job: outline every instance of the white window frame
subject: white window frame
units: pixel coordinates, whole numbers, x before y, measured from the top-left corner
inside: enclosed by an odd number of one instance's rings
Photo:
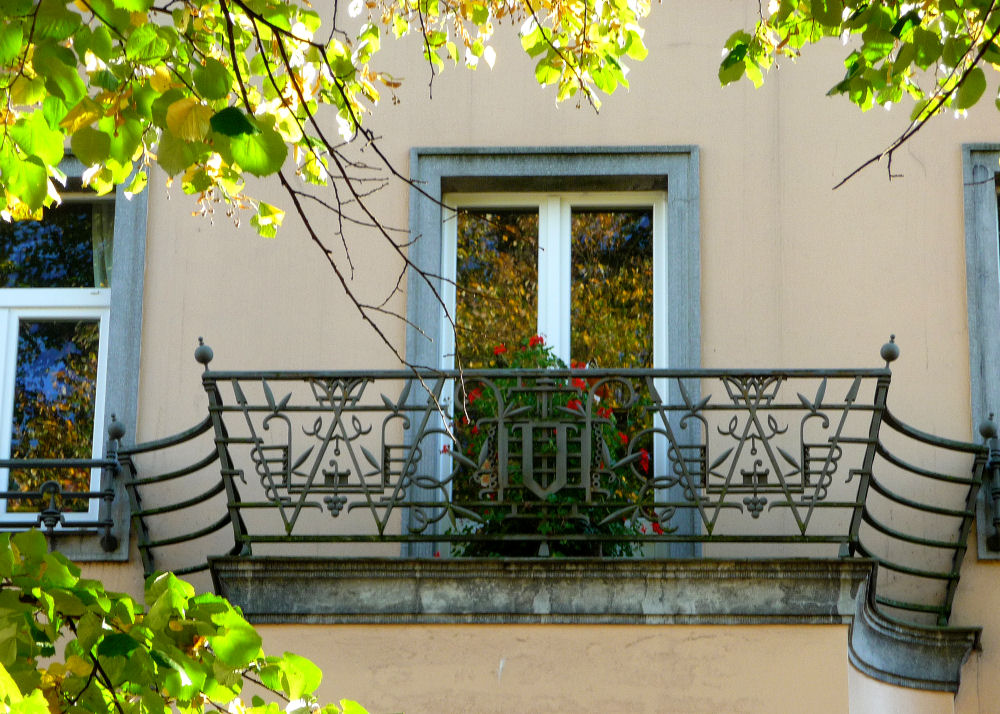
[[[80,192],[65,192],[63,200],[114,201],[114,243],[111,287],[107,288],[0,288],[0,311],[9,307],[40,309],[53,307],[51,303],[41,305],[28,303],[41,301],[45,292],[56,290],[78,291],[76,305],[62,305],[63,312],[77,310],[77,314],[67,317],[85,316],[84,311],[93,309],[104,312],[100,327],[99,384],[95,412],[95,455],[104,456],[107,430],[113,413],[126,429],[124,443],[134,441],[137,414],[144,282],[148,190],[130,198],[120,185],[113,196],[98,197]],[[131,524],[129,502],[123,480],[106,471],[99,475],[99,488],[114,491],[114,501],[97,503],[97,514],[112,521],[111,536],[116,545],[110,551],[102,529],[80,533],[68,529],[60,534],[54,545],[61,552],[74,561],[128,561],[130,553]],[[66,158],[59,168],[69,177],[79,177],[87,167],[74,158]],[[17,514],[8,514],[0,510],[0,529],[17,526]],[[0,340],[9,339],[9,316],[0,328]],[[0,379],[6,379],[6,365],[0,354]],[[34,297],[26,299],[16,293],[21,290],[34,292]]]
[[[102,458],[104,451],[104,416],[110,315],[110,288],[15,288],[0,290],[0,458],[10,458],[17,360],[18,330],[21,321],[68,321],[96,320],[99,326],[97,375],[94,402],[94,423],[90,458]],[[7,499],[0,499],[0,517],[9,522],[35,522],[38,512],[9,512]],[[95,499],[90,499],[87,511],[63,513],[66,521],[91,520],[98,516],[99,502]],[[92,469],[88,490],[100,489],[101,469]],[[9,490],[9,469],[0,469],[0,490]]]
[[[95,409],[90,458],[103,458],[105,445],[105,410],[111,298],[111,287],[36,287],[0,288],[0,459],[10,459],[17,358],[18,327],[20,320],[73,321],[90,319],[99,321],[97,380],[94,401]],[[100,196],[83,191],[66,191],[61,196],[63,204],[80,204],[116,203],[115,195]],[[0,499],[0,517],[9,522],[35,522],[38,512],[9,512],[7,499]],[[100,501],[90,498],[87,511],[63,513],[67,522],[96,519],[99,513]],[[88,490],[95,491],[101,488],[101,469],[92,469]],[[10,490],[9,469],[0,469],[0,491]]]
[[[669,348],[666,326],[668,285],[666,209],[668,201],[666,191],[614,191],[586,192],[553,192],[454,193],[443,195],[442,256],[444,286],[442,298],[449,314],[456,316],[457,242],[457,211],[464,209],[498,210],[506,208],[536,209],[539,215],[537,316],[536,333],[546,338],[546,343],[563,362],[570,364],[571,326],[571,269],[572,251],[571,218],[573,209],[652,209],[653,216],[653,367],[667,367]],[[454,366],[454,331],[447,331],[442,335],[440,367],[447,370]]]

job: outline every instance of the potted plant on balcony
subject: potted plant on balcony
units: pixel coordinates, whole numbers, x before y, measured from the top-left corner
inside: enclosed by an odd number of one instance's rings
[[[512,372],[499,378],[467,377],[460,386],[457,403],[463,405],[453,424],[454,442],[444,449],[453,456],[452,499],[454,510],[471,516],[455,524],[449,533],[473,536],[470,540],[453,543],[452,554],[463,557],[518,556],[592,557],[596,556],[627,557],[639,554],[638,538],[647,531],[666,532],[652,506],[653,496],[649,420],[641,400],[626,381],[589,377],[584,365],[574,365],[572,372],[552,375]],[[510,370],[568,370],[539,335],[514,346],[496,345],[491,367]]]

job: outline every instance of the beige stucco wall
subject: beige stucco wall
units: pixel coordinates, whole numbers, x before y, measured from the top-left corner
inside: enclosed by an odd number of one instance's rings
[[[290,649],[329,663],[321,692],[329,698],[355,698],[374,713],[471,712],[671,712],[678,714],[726,712],[808,712],[819,714],[848,711],[848,665],[845,659],[846,627],[718,626],[577,626],[509,625],[501,626],[348,626],[299,628],[263,627],[265,644],[277,650]]]
[[[811,51],[797,64],[787,62],[756,92],[747,84],[720,90],[715,73],[728,32],[753,25],[756,1],[701,0],[655,5],[648,26],[649,59],[632,67],[632,90],[607,99],[599,116],[585,106],[554,105],[554,91],[535,86],[530,64],[513,41],[499,42],[496,70],[449,70],[433,81],[433,100],[428,100],[428,69],[415,58],[414,43],[386,50],[386,69],[405,79],[398,106],[384,101],[373,124],[386,154],[404,173],[412,146],[445,145],[501,146],[629,144],[698,145],[701,162],[702,366],[793,367],[879,366],[878,347],[895,332],[903,356],[894,365],[890,405],[899,417],[929,432],[960,439],[971,439],[961,167],[962,142],[1000,140],[991,106],[982,106],[971,119],[940,118],[898,153],[892,168],[904,178],[888,180],[883,166],[869,169],[835,192],[831,187],[905,128],[909,107],[861,114],[844,100],[823,96],[843,72],[838,42]],[[379,711],[559,711],[575,700],[582,710],[691,711],[847,711],[946,711],[952,697],[915,693],[875,684],[847,667],[844,627],[628,627],[498,627],[411,627],[266,628],[268,644],[313,656],[328,670],[327,694],[356,697]],[[279,238],[264,241],[220,213],[213,220],[189,215],[194,205],[177,189],[165,190],[161,178],[150,189],[138,439],[159,438],[193,424],[205,414],[205,398],[191,353],[200,334],[214,347],[216,368],[392,368],[398,362],[346,301],[322,255],[290,218]],[[955,712],[988,712],[1000,696],[1000,574],[994,564],[979,564],[969,554],[952,622],[984,626],[983,651],[970,660]],[[349,239],[356,272],[350,286],[366,299],[380,303],[400,265],[386,245],[363,233]],[[391,183],[371,200],[386,223],[405,228],[409,193],[402,183]],[[127,590],[139,583],[134,564],[95,569]],[[380,322],[389,341],[402,347],[406,330],[399,321]],[[270,185],[260,189],[288,208]],[[405,311],[403,296],[389,304]],[[337,252],[337,238],[323,233]]]

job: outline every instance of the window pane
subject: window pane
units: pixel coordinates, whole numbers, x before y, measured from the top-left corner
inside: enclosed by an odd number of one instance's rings
[[[536,210],[516,210],[499,211],[463,210],[458,214],[457,234],[456,349],[466,367],[486,366],[492,360],[494,348],[499,344],[514,345],[535,333],[537,324],[538,215]]]
[[[573,210],[571,219],[572,251],[571,279],[572,283],[571,353],[573,361],[602,367],[652,367],[653,289],[652,209],[617,210]]]
[[[78,202],[69,201],[44,210],[42,221],[28,220],[0,223],[0,287],[107,287],[110,282],[114,209],[114,203],[110,201]]]
[[[21,320],[19,324],[10,458],[91,458],[94,427],[99,330],[98,320]],[[66,491],[84,491],[90,488],[90,469],[59,470],[31,469],[10,472],[10,490],[36,490],[47,480],[59,481]],[[67,502],[67,510],[87,510],[87,501]],[[27,510],[28,506],[11,500],[8,510]]]

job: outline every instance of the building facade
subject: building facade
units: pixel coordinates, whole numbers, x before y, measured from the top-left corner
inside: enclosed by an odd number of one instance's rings
[[[326,241],[339,260],[354,262],[348,285],[360,301],[404,315],[365,324],[302,226],[289,221],[276,240],[260,240],[225,216],[192,216],[188,198],[155,179],[142,198],[115,197],[111,277],[90,276],[86,250],[79,278],[12,282],[0,292],[0,328],[4,328],[3,435],[9,491],[19,478],[15,459],[33,455],[22,425],[42,416],[17,405],[41,369],[93,385],[82,450],[51,455],[80,460],[77,477],[95,494],[56,525],[54,541],[114,588],[140,591],[144,570],[197,568],[191,580],[230,596],[261,627],[267,648],[295,650],[322,665],[328,696],[356,698],[374,711],[991,712],[1000,700],[1000,544],[992,495],[988,416],[1000,408],[1000,268],[997,211],[1000,136],[990,107],[978,107],[967,118],[939,117],[895,154],[892,179],[880,164],[832,187],[905,128],[908,108],[862,114],[844,100],[824,96],[841,74],[839,47],[822,45],[769,75],[763,88],[718,85],[719,51],[731,30],[754,24],[756,4],[717,1],[656,6],[647,22],[648,59],[631,67],[629,89],[606,100],[601,110],[556,104],[513,37],[499,44],[495,70],[447,71],[434,78],[432,99],[412,41],[387,48],[385,62],[407,81],[373,119],[383,154],[415,184],[389,180],[369,201],[403,250],[363,226]],[[452,373],[455,350],[485,355],[471,366],[515,366],[513,352],[538,333],[567,368],[554,377]],[[482,557],[471,545],[491,527],[447,505],[469,501],[519,527],[501,532],[500,557]],[[8,497],[4,518],[15,527],[38,520],[47,500],[23,507]],[[627,277],[637,297],[613,301],[597,288]],[[591,523],[586,549],[551,522]],[[596,226],[594,259],[576,258],[582,232]],[[100,230],[99,206],[83,219],[92,247]],[[143,448],[201,423],[185,440]],[[102,459],[108,448],[126,464],[116,473]],[[599,261],[625,253],[628,265]]]

